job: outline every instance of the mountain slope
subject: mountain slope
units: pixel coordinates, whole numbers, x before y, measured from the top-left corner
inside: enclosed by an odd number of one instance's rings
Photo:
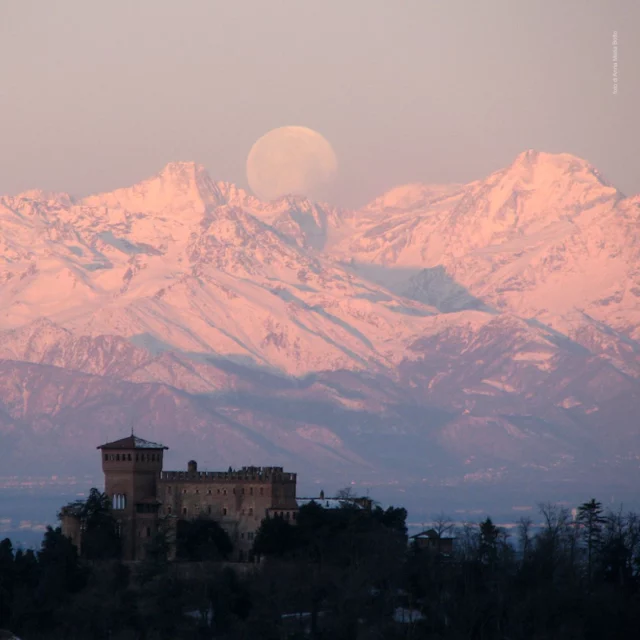
[[[197,449],[214,465],[276,462],[337,478],[409,478],[428,483],[505,482],[520,478],[575,479],[597,468],[614,482],[624,482],[640,456],[636,415],[640,409],[640,197],[625,198],[588,163],[572,156],[528,151],[503,170],[466,185],[409,185],[392,190],[359,211],[348,211],[290,196],[265,204],[231,184],[212,180],[196,163],[172,163],[155,176],[131,187],[76,200],[67,194],[35,191],[0,198],[0,427],[3,443],[0,462],[22,470],[46,450],[57,449],[51,468],[73,458],[108,432],[123,434],[132,422],[182,455]]]

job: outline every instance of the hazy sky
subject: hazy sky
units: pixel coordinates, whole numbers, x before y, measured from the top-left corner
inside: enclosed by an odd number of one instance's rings
[[[396,184],[414,181],[434,182],[469,181],[509,164],[519,152],[529,148],[576,154],[589,160],[626,194],[640,193],[640,0],[223,0],[56,0],[0,0],[0,193],[13,193],[33,187],[66,191],[79,195],[127,185],[155,173],[171,160],[195,160],[204,164],[213,177],[246,186],[245,159],[253,142],[271,128],[291,124],[308,126],[321,132],[334,146],[341,166],[335,199],[340,204],[359,205]],[[613,95],[612,31],[618,30],[618,95]]]

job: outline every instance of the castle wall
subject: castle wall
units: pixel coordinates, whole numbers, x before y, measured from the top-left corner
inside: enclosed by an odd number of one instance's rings
[[[171,552],[175,553],[175,526],[178,519],[190,520],[200,517],[210,518],[218,522],[228,533],[234,546],[234,560],[247,561],[258,529],[264,517],[279,514],[293,521],[297,516],[296,487],[296,474],[284,472],[282,467],[246,467],[226,472],[198,472],[196,461],[189,461],[187,471],[162,471],[164,445],[146,441],[133,435],[100,447],[105,481],[105,491],[111,500],[113,515],[119,524],[124,560],[138,560],[144,558],[145,548],[162,526],[170,525],[173,541]],[[79,537],[73,529],[73,522],[62,523],[74,536]]]
[[[168,471],[161,474],[158,483],[158,498],[162,503],[162,515],[174,515],[182,519],[193,519],[201,516],[217,520],[231,537],[234,547],[236,560],[248,560],[255,535],[263,519],[274,510],[288,511],[294,520],[297,513],[296,494],[296,474],[283,472],[280,467],[247,467],[238,471],[224,472],[198,472],[193,469],[186,472]]]
[[[64,536],[69,537],[78,550],[79,555],[81,553],[82,545],[82,537],[81,520],[78,514],[73,512],[67,507],[63,507],[61,511],[61,531]]]

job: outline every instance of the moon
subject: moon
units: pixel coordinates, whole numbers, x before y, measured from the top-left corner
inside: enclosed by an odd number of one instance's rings
[[[256,196],[263,200],[270,201],[285,195],[300,195],[315,199],[322,198],[327,192],[337,173],[337,159],[331,144],[318,132],[303,126],[286,126],[271,130],[256,141],[249,152],[246,165],[248,183]]]

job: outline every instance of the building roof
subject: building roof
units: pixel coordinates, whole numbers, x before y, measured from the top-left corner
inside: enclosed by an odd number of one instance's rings
[[[145,440],[132,434],[124,438],[98,446],[98,449],[120,450],[125,449],[155,449],[159,450],[168,449],[168,447],[161,444]]]
[[[435,529],[428,529],[412,536],[411,535],[411,539],[427,539],[438,540],[436,539],[445,540],[452,540],[455,538],[451,536],[439,536]]]

